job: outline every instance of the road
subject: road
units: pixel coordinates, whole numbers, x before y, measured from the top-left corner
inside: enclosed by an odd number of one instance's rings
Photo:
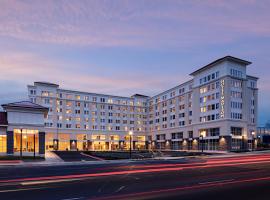
[[[226,158],[193,158],[170,160],[153,160],[123,163],[107,164],[91,164],[60,166],[44,166],[10,167],[0,168],[0,199],[17,200],[17,199],[60,200],[78,200],[93,199],[97,200],[134,199],[188,199],[192,200],[215,199],[255,199],[270,200],[269,190],[270,184],[270,153],[262,153],[254,155],[248,155]]]

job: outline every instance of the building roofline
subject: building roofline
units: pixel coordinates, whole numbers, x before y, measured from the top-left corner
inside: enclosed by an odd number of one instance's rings
[[[48,112],[48,108],[32,102],[28,101],[19,101],[21,102],[16,102],[4,104],[0,105],[6,110],[6,108],[24,108],[34,110],[39,110],[43,111]],[[31,105],[32,103],[32,107]],[[30,105],[27,105],[28,104]]]
[[[139,94],[135,93],[137,94],[135,94],[130,97],[134,97],[137,96],[143,98],[148,98],[150,97],[145,95]]]
[[[258,80],[259,78],[255,76],[247,75],[246,74],[247,77],[253,79]]]
[[[162,92],[151,97],[149,98],[152,99],[156,98],[156,97],[164,94],[175,89],[179,87],[181,87],[189,83],[193,82],[193,79],[190,80],[178,85],[171,88]]]
[[[240,63],[245,65],[249,65],[253,63],[252,62],[238,58],[228,55],[227,56],[220,58],[206,65],[195,71],[190,74],[192,76],[193,76],[201,72],[202,71],[212,67],[215,65],[228,60]]]
[[[132,97],[120,96],[107,94],[97,93],[87,92],[75,90],[68,89],[58,88],[57,90],[63,91],[69,93],[67,92],[74,93],[79,93],[89,95],[102,96],[109,97],[122,98],[127,99],[131,99],[134,97],[130,96]]]
[[[35,81],[34,83],[34,87],[36,84],[50,86],[55,87],[59,87],[59,85],[54,83],[47,82],[43,81]]]

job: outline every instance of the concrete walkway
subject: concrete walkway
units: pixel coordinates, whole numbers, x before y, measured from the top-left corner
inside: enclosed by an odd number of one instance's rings
[[[59,163],[64,162],[60,157],[53,152],[47,151],[45,154],[45,162],[52,163]]]

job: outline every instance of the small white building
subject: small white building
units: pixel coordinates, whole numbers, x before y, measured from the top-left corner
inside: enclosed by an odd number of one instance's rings
[[[28,156],[37,156],[44,157],[45,153],[45,138],[44,117],[46,117],[48,110],[48,108],[39,105],[28,101],[21,101],[2,105],[4,112],[0,112],[0,154],[3,155]]]

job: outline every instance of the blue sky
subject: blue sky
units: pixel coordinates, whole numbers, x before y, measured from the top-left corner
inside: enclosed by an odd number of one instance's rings
[[[27,0],[1,0],[0,5],[0,77],[0,103],[18,100],[26,98],[26,85],[31,84],[35,81],[48,81],[60,84],[64,88],[74,89],[92,92],[113,94],[127,96],[137,93],[148,95],[153,95],[190,79],[189,73],[218,58],[227,55],[239,57],[254,62],[248,68],[248,73],[259,77],[259,124],[263,125],[270,117],[270,83],[269,79],[270,47],[270,16],[269,12],[270,0],[257,1],[253,0],[207,0],[203,1],[197,0],[186,1],[182,0],[138,0],[134,1],[120,0],[85,0],[69,1],[37,0],[33,1]]]

